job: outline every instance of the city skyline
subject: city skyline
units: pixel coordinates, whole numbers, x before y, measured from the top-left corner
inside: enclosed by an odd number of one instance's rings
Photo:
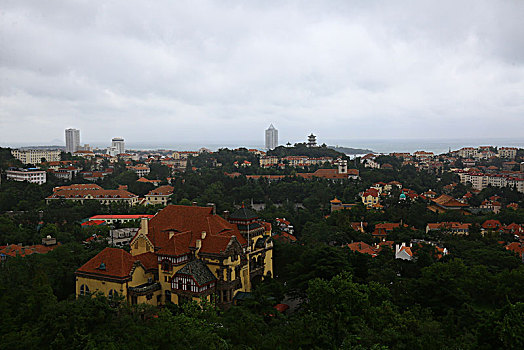
[[[485,1],[441,2],[423,1],[401,5],[385,1],[374,3],[338,1],[331,2],[311,1],[306,7],[289,0],[270,5],[256,2],[239,5],[203,0],[197,5],[160,1],[151,6],[139,2],[115,1],[109,4],[75,3],[64,6],[50,4],[43,6],[40,1],[6,2],[0,30],[4,41],[0,63],[2,82],[0,90],[0,140],[4,143],[28,142],[43,144],[63,137],[61,126],[73,125],[82,131],[86,142],[97,143],[111,139],[116,131],[130,141],[137,141],[222,143],[232,140],[257,140],[257,134],[271,122],[278,123],[279,131],[291,142],[300,140],[312,130],[324,139],[504,138],[520,138],[524,125],[524,27],[519,15],[524,12],[524,2]]]

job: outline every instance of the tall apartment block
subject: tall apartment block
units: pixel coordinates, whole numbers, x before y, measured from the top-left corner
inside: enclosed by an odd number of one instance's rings
[[[70,128],[65,130],[66,148],[65,152],[75,153],[78,149],[79,151],[80,141],[80,132],[78,129],[74,129]]]
[[[278,145],[278,130],[271,124],[267,130],[265,130],[265,148],[269,150],[276,148]]]
[[[123,138],[122,138],[117,137],[112,139],[112,147],[114,147],[117,155],[120,154],[125,153],[125,143]]]

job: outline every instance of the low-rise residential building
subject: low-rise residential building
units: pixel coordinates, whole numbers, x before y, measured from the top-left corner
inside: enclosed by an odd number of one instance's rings
[[[491,219],[492,220],[487,220],[481,225],[481,229],[482,233],[489,232],[487,231],[496,232],[502,232],[503,230],[503,226],[500,222],[499,220],[495,220]]]
[[[70,166],[65,168],[60,168],[56,170],[51,169],[48,171],[58,178],[63,180],[70,181],[82,170],[73,166]]]
[[[461,149],[458,152],[459,157],[463,158],[467,158],[476,157],[478,152],[479,151],[475,148],[471,147],[465,147]]]
[[[415,258],[416,252],[413,248],[419,246],[420,247],[424,245],[428,245],[432,246],[435,250],[435,258],[440,259],[444,256],[449,254],[448,249],[435,242],[427,241],[423,240],[413,239],[408,245],[405,243],[395,245],[395,258],[410,261]]]
[[[375,188],[371,188],[362,193],[361,198],[363,203],[367,208],[371,208],[376,205],[379,204],[380,200],[380,191]]]
[[[469,223],[453,222],[442,222],[438,223],[428,223],[426,227],[426,233],[433,231],[439,230],[449,232],[454,234],[467,235],[469,234],[469,229],[472,225]]]
[[[46,172],[37,168],[23,169],[16,169],[12,168],[6,171],[6,177],[8,180],[19,181],[21,182],[26,181],[30,183],[35,183],[40,185],[46,183]]]
[[[155,215],[145,214],[132,214],[112,215],[108,215],[104,214],[102,215],[96,215],[89,218],[88,221],[103,221],[107,224],[121,223],[140,222],[141,218],[151,219]]]
[[[499,157],[506,159],[515,159],[518,149],[514,147],[502,147],[498,149],[498,153]]]
[[[476,190],[482,190],[489,185],[495,187],[515,187],[518,192],[524,193],[524,174],[520,173],[506,173],[500,174],[473,172],[468,172],[460,170],[457,170],[454,172],[458,174],[463,184],[471,183],[471,186]]]
[[[148,166],[141,164],[139,164],[135,166],[127,166],[126,168],[136,173],[139,178],[143,177],[149,174],[150,173],[150,169]]]
[[[109,245],[116,247],[121,247],[128,246],[132,239],[138,232],[139,228],[121,228],[119,229],[114,229],[110,230],[109,238],[108,236],[107,240]]]
[[[61,150],[34,149],[14,149],[10,151],[14,157],[19,160],[24,164],[39,164],[43,162],[60,161]]]
[[[4,261],[11,257],[23,257],[34,254],[45,254],[53,250],[61,244],[57,243],[56,239],[50,236],[48,236],[42,239],[42,244],[26,246],[24,246],[21,244],[15,244],[0,246],[0,261]]]
[[[396,229],[403,228],[409,228],[409,226],[405,224],[399,223],[378,223],[380,224],[376,224],[374,230],[372,234],[375,237],[381,238],[382,240],[386,240],[385,239],[389,233]]]
[[[82,203],[86,200],[96,200],[103,204],[108,205],[114,203],[126,203],[129,205],[133,205],[137,204],[139,199],[137,195],[124,190],[106,190],[97,185],[74,185],[55,188],[53,194],[47,197],[45,202],[48,204],[54,200],[65,200],[78,201]]]
[[[174,191],[174,187],[169,185],[164,185],[166,186],[161,186],[157,188],[150,191],[145,197],[148,204],[157,205],[155,204],[167,205],[170,199],[170,198]]]
[[[470,206],[469,205],[461,202],[446,194],[443,194],[437,198],[432,199],[430,205],[428,205],[428,209],[435,212],[439,213],[443,213],[449,210],[462,210]]]
[[[428,160],[434,157],[434,153],[432,152],[421,151],[417,151],[412,155],[418,160]]]
[[[95,157],[95,155],[93,151],[89,150],[78,150],[73,153],[73,156],[82,157],[82,158],[91,159]]]

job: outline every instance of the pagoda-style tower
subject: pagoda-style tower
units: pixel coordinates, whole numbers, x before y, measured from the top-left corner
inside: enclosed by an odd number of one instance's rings
[[[308,137],[308,141],[307,146],[310,147],[316,147],[317,145],[316,141],[316,137],[315,135],[311,133]]]

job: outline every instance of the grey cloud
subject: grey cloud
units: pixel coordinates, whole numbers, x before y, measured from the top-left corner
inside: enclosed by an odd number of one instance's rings
[[[321,1],[157,1],[153,2],[139,1],[4,1],[3,19],[0,23],[0,124],[0,140],[19,142],[20,119],[24,121],[27,141],[43,141],[63,137],[63,128],[71,126],[81,127],[83,140],[104,140],[117,134],[138,141],[146,137],[158,140],[207,141],[241,138],[256,140],[270,121],[281,127],[281,134],[293,141],[316,129],[330,139],[359,136],[370,138],[427,136],[436,137],[488,136],[495,137],[518,137],[524,126],[524,26],[521,20],[524,2],[514,1]]]

